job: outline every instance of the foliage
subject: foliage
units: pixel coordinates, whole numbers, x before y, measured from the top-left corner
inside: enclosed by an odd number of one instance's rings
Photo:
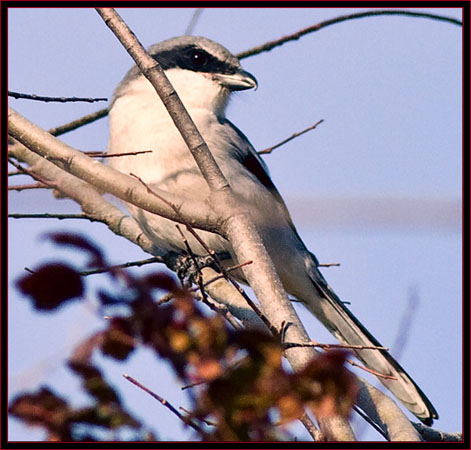
[[[303,415],[307,407],[318,417],[334,414],[349,415],[356,393],[354,377],[344,367],[346,353],[342,351],[328,351],[312,361],[301,371],[293,374],[282,366],[282,346],[277,339],[263,331],[252,329],[233,329],[221,316],[201,309],[191,291],[178,285],[174,278],[164,273],[139,276],[108,266],[100,249],[85,238],[63,233],[49,235],[56,243],[75,247],[89,256],[87,267],[109,268],[108,275],[115,283],[124,283],[126,288],[118,294],[102,290],[98,294],[102,315],[110,317],[101,331],[92,335],[78,346],[68,360],[68,367],[82,380],[82,388],[92,399],[91,405],[84,408],[74,408],[68,399],[62,398],[47,387],[40,387],[35,393],[21,393],[10,403],[9,412],[27,423],[41,426],[48,431],[48,441],[97,441],[102,439],[103,431],[133,430],[134,440],[156,440],[155,435],[126,409],[115,390],[93,362],[93,353],[97,352],[123,362],[140,345],[154,350],[156,356],[169,363],[180,380],[191,387],[191,409],[186,416],[175,413],[196,431],[200,440],[244,441],[290,439],[284,426]],[[30,298],[35,309],[52,312],[73,299],[80,301],[84,289],[84,280],[80,273],[67,264],[55,262],[43,266],[18,281],[18,288]],[[163,294],[171,294],[171,300],[166,302],[155,301]]]

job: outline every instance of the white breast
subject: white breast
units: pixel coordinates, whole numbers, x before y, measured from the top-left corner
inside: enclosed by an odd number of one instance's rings
[[[109,153],[132,152],[150,150],[154,153],[110,159],[110,165],[118,170],[128,173],[132,171],[147,182],[160,182],[176,171],[190,169],[196,167],[192,157],[187,147],[160,99],[149,82],[142,76],[130,82],[122,95],[114,103],[109,115],[110,129]],[[216,83],[211,80],[209,75],[183,70],[170,69],[166,73],[204,138],[211,141],[212,129],[219,126],[218,117],[223,117],[229,94]],[[217,153],[219,149],[211,148],[212,151]]]
[[[109,114],[110,134],[108,153],[123,153],[149,150],[153,153],[110,158],[109,163],[113,168],[128,174],[133,173],[152,186],[189,198],[204,198],[209,194],[209,190],[190,152],[160,99],[149,82],[142,76],[131,82],[115,101]],[[169,70],[166,73],[203,137],[216,157],[224,152],[224,145],[217,141],[218,134],[216,128],[221,126],[218,120],[224,113],[229,93],[211,80],[209,76],[189,71]],[[128,204],[128,209],[139,222],[146,233],[158,246],[167,249],[184,248],[180,234],[176,230],[174,223],[155,215],[144,212]],[[207,242],[217,251],[225,250],[227,242],[217,235],[201,232]],[[190,243],[196,253],[203,253],[203,249],[190,238]]]

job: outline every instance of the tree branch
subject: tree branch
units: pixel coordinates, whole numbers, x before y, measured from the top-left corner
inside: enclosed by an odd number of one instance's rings
[[[403,11],[397,10],[393,11],[383,10],[379,10],[342,16],[324,21],[301,30],[295,33],[288,35],[253,48],[240,53],[236,56],[240,59],[255,55],[262,52],[270,50],[292,40],[296,40],[305,35],[317,31],[330,25],[348,20],[352,20],[358,18],[369,17],[383,15],[397,15],[427,18],[436,20],[443,21],[462,26],[462,22],[452,18],[438,15],[408,11]],[[58,127],[50,129],[49,132],[55,136],[58,136],[67,132],[72,131],[82,126],[93,122],[108,115],[109,109],[105,108]],[[189,34],[187,31],[185,34]]]
[[[106,224],[113,233],[124,237],[139,246],[148,253],[152,253],[154,248],[153,244],[143,233],[135,221],[116,207],[105,200],[102,197],[93,187],[58,167],[46,159],[34,153],[20,143],[16,143],[9,147],[9,154],[17,159],[26,163],[33,169],[36,174],[56,180],[57,189],[64,195],[77,202],[81,207],[83,212],[87,217],[91,217],[95,220]]]
[[[184,33],[186,35],[190,35],[192,34],[198,20],[204,8],[196,8],[188,25]]]
[[[97,221],[93,217],[82,214],[61,214],[39,213],[35,214],[27,213],[9,213],[7,218],[22,219],[28,218],[35,219],[56,219],[60,220],[69,219],[85,219],[91,222]]]
[[[209,231],[218,232],[218,222],[216,216],[205,202],[199,202],[183,203],[181,198],[170,193],[154,189],[160,196],[165,198],[173,204],[178,206],[180,215],[176,214],[174,210],[156,197],[149,194],[139,181],[131,177],[113,169],[87,156],[55,138],[10,108],[8,114],[8,133],[28,148],[47,159],[58,167],[87,182],[100,191],[108,192],[125,201],[133,204],[143,209],[178,222],[182,221],[181,217],[192,225]]]
[[[251,260],[255,263],[243,268],[244,272],[257,295],[266,315],[279,330],[285,321],[291,323],[287,330],[291,342],[309,342],[307,335],[284,292],[259,238],[255,232],[254,226],[238,211],[237,206],[231,198],[230,190],[200,136],[194,136],[194,131],[188,123],[180,127],[194,145],[195,160],[199,163],[212,191],[210,202],[216,214],[210,216],[198,214],[198,207],[191,212],[191,207],[187,211],[190,224],[207,230],[221,233],[229,238],[240,261]],[[39,131],[43,132],[37,140],[25,131],[31,124],[16,113],[9,112],[9,124],[12,135],[39,154],[50,159],[38,158],[51,169],[51,160],[56,165],[55,169],[63,172],[58,167],[69,171],[101,189],[109,191],[120,198],[142,208],[179,222],[169,209],[160,203],[154,203],[144,188],[136,186],[137,181],[111,170],[81,154],[82,160],[71,148],[60,143],[45,132],[37,128],[33,130],[33,135]],[[378,410],[385,399],[391,400],[383,394],[374,396],[378,403],[372,407],[368,403],[372,398],[368,383],[362,382],[363,393],[357,401],[365,411],[369,411],[387,429],[392,440],[420,440],[420,436],[410,432],[411,424],[407,426],[400,421],[400,426],[396,427],[387,420],[389,415]],[[287,350],[286,354],[294,369],[300,368],[311,359],[314,353],[313,349],[305,348],[294,348]],[[324,423],[322,428],[335,430],[334,440],[352,440],[354,436],[345,420],[338,428],[334,418],[330,423]],[[132,240],[152,252],[153,245],[141,233],[137,237],[131,233]],[[71,175],[63,173],[81,186],[89,188],[103,203],[98,202],[99,208],[108,206],[95,190],[81,182]],[[154,65],[148,67],[144,64],[144,74],[158,78],[155,61],[151,58]],[[84,201],[83,197],[60,184],[61,190],[67,191],[68,196]],[[92,211],[102,218],[105,223],[110,223],[100,211]],[[102,175],[111,177],[106,181],[94,183]],[[179,113],[174,113],[176,124],[179,128],[180,117]],[[31,155],[23,155],[22,161],[32,160]],[[129,227],[134,232],[138,231],[137,223],[131,222],[135,225]],[[172,87],[166,94],[177,97]],[[221,207],[228,198],[229,209]],[[127,187],[122,190],[114,186],[122,184]],[[190,219],[196,210],[197,221]],[[125,217],[119,210],[119,222]],[[401,413],[395,404],[394,414]],[[90,174],[86,168],[87,164],[92,169]],[[166,199],[171,197],[169,193],[164,193]],[[165,105],[172,103],[163,99]]]
[[[47,102],[58,102],[62,103],[73,102],[87,102],[91,103],[101,101],[107,101],[107,98],[93,98],[71,97],[57,97],[41,96],[34,94],[27,94],[10,91],[8,91],[8,96],[12,97],[16,99],[23,99]]]
[[[265,154],[269,154],[274,150],[296,138],[314,129],[325,120],[322,119],[321,120],[301,131],[296,133],[285,139],[279,143],[273,146],[257,152],[260,155]]]
[[[37,155],[18,142],[16,142],[8,148],[10,155],[34,168],[34,172],[44,178],[56,180],[57,189],[62,195],[71,199],[80,205],[84,214],[89,220],[103,222],[115,234],[125,238],[136,245],[140,246],[142,250],[161,259],[171,270],[175,271],[178,258],[176,254],[166,252],[157,248],[142,232],[135,220],[102,198],[100,194],[91,186],[56,166],[49,161]],[[264,324],[242,298],[237,290],[224,280],[220,279],[220,275],[208,266],[201,270],[206,291],[216,300],[227,307],[229,311],[247,326],[260,327],[264,328]]]
[[[170,403],[165,399],[160,396],[143,385],[132,377],[126,374],[123,374],[123,377],[130,382],[138,387],[158,401],[167,408],[181,420],[186,424],[190,426],[202,436],[206,434],[202,428],[198,426],[195,422],[190,419],[185,417]]]
[[[109,108],[105,108],[84,116],[78,119],[63,125],[50,129],[48,132],[54,136],[58,136],[61,135],[85,125],[89,124],[97,120],[107,116],[109,112]]]
[[[300,30],[292,34],[282,37],[278,39],[239,53],[236,56],[241,59],[262,53],[262,52],[269,51],[278,46],[290,41],[297,40],[305,35],[316,32],[331,25],[351,20],[369,17],[385,15],[390,16],[407,16],[421,18],[425,18],[450,23],[455,25],[462,26],[462,22],[453,18],[434,14],[402,10],[374,10],[340,16],[320,22],[316,24]]]
[[[192,120],[159,64],[145,50],[127,26],[113,9],[98,7],[97,11],[122,43],[143,73],[154,87],[187,145],[211,190],[210,203],[219,219],[220,228],[219,232],[229,240],[239,261],[253,261],[253,264],[243,267],[243,272],[262,306],[264,313],[276,329],[281,330],[283,322],[288,321],[293,325],[289,327],[290,340],[297,342],[304,342],[308,340],[308,336],[287,296],[255,226],[241,209],[221,171]],[[303,367],[314,356],[311,348],[293,348],[286,351],[288,359],[295,370]],[[354,436],[346,419],[337,418],[344,426],[331,436],[337,440],[351,440]]]

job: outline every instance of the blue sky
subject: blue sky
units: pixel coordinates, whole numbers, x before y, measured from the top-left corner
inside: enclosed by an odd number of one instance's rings
[[[341,262],[340,268],[323,269],[330,285],[385,346],[393,345],[412,290],[420,298],[399,360],[430,398],[441,416],[435,428],[451,431],[461,430],[462,316],[461,180],[462,144],[462,29],[452,24],[408,17],[374,17],[335,25],[259,55],[241,60],[245,69],[257,77],[259,90],[237,93],[230,106],[228,116],[260,151],[324,118],[321,126],[264,157],[274,181],[285,199],[306,245],[324,262]],[[8,11],[8,77],[10,90],[52,96],[108,97],[131,65],[131,59],[92,8],[13,8]],[[9,297],[9,386],[11,395],[45,382],[78,402],[87,400],[76,393],[79,386],[63,366],[64,359],[79,341],[104,325],[94,310],[92,297],[103,278],[88,279],[87,303],[68,306],[55,316],[36,314],[11,286]],[[356,8],[210,8],[203,10],[194,32],[219,42],[236,53],[329,18],[360,10]],[[100,243],[114,263],[147,257],[138,248],[108,232],[104,225],[62,221],[9,219],[9,275],[12,282],[24,273],[24,266],[33,268],[46,259],[69,258],[77,264],[84,263],[75,253],[53,247],[41,237],[44,231],[65,230],[83,233]],[[118,385],[127,404],[157,430],[161,439],[176,440],[192,437],[170,413],[120,377],[125,371],[180,406],[186,401],[166,367],[143,350],[124,366],[101,359]],[[145,46],[184,33],[195,8],[123,8],[118,11]],[[11,99],[9,105],[45,129],[59,125],[104,107],[97,104],[53,104]],[[78,212],[78,208],[69,200],[56,200],[49,191],[10,192],[9,212]],[[64,141],[81,150],[105,150],[108,141],[107,119],[62,136]],[[330,336],[309,314],[299,311],[314,340],[334,343]],[[10,439],[42,439],[42,433],[10,420]],[[419,9],[461,19],[461,9]],[[364,439],[378,438],[373,431],[363,435]]]

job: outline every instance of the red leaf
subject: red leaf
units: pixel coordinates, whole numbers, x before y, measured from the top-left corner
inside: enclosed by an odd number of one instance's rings
[[[76,297],[80,297],[83,293],[83,284],[80,275],[71,267],[61,263],[50,263],[42,266],[32,274],[29,274],[18,280],[17,284],[22,293],[32,297],[34,308],[41,310],[51,310],[56,308],[64,302]]]
[[[103,267],[106,265],[101,250],[85,237],[76,234],[66,233],[49,233],[45,235],[58,244],[67,245],[83,250],[89,253],[90,259],[89,266],[98,267]]]
[[[161,289],[166,291],[171,292],[179,291],[180,289],[176,281],[173,277],[166,273],[161,272],[159,273],[155,273],[147,275],[143,277],[143,281],[148,284],[152,288]]]
[[[118,318],[112,319],[109,327],[103,334],[103,339],[101,343],[101,349],[103,353],[119,360],[123,360],[127,359],[134,349],[136,344],[130,324],[126,319]]]

